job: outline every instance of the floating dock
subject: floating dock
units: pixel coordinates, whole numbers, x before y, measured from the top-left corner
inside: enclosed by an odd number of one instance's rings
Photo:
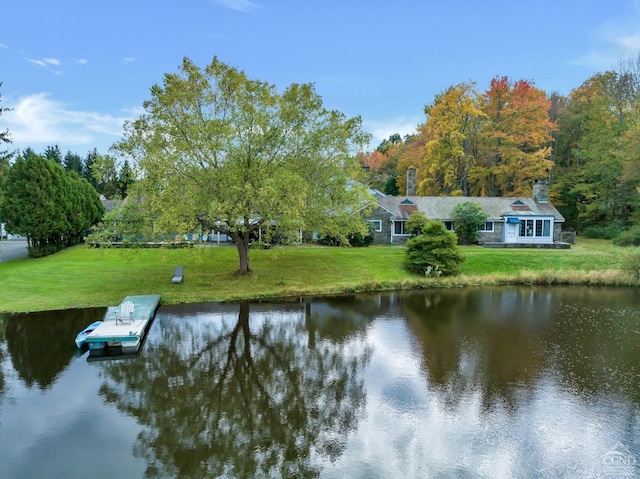
[[[110,308],[103,322],[86,337],[86,342],[92,354],[99,354],[108,348],[119,348],[125,354],[136,353],[139,349],[160,303],[160,295],[126,296],[120,305],[114,308]]]

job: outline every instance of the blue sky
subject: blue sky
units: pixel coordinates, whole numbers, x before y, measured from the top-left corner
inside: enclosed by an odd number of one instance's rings
[[[397,0],[393,1],[321,0],[107,0],[9,0],[3,4],[0,37],[0,74],[2,106],[14,109],[0,117],[0,130],[9,129],[13,139],[12,149],[33,148],[37,153],[54,144],[83,156],[95,146],[101,154],[122,136],[124,120],[137,117],[153,83],[162,83],[163,73],[175,73],[185,55],[203,67],[215,57],[246,72],[249,77],[273,83],[281,90],[293,82],[314,82],[327,108],[339,110],[349,116],[362,116],[365,129],[373,135],[372,148],[392,133],[411,134],[425,119],[423,108],[448,86],[473,79],[483,91],[494,76],[531,80],[541,89],[567,94],[595,73],[616,68],[621,59],[635,59],[640,51],[640,0],[499,0]]]

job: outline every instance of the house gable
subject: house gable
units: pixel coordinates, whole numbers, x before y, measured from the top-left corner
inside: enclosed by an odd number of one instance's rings
[[[408,219],[410,215],[418,210],[417,205],[408,199],[405,199],[400,203],[399,208],[400,213],[399,217],[403,219]]]

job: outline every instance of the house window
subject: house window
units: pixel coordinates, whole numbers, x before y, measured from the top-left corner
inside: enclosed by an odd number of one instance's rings
[[[373,231],[377,232],[381,232],[382,230],[382,221],[380,220],[369,220],[372,225],[373,229]]]
[[[531,219],[521,220],[520,227],[520,237],[549,237],[551,234],[551,221],[547,219],[544,220],[540,219],[535,220]]]
[[[521,220],[520,227],[520,236],[523,237],[532,237],[534,236],[533,231],[534,233],[534,220],[528,219],[530,220]]]
[[[493,232],[494,230],[494,222],[492,221],[487,221],[489,222],[485,222],[483,226],[481,227],[480,231],[485,232]]]
[[[443,221],[443,223],[445,227],[445,229],[449,231],[453,231],[454,229],[454,222],[452,221]]]
[[[405,230],[405,221],[395,221],[394,224],[394,235],[406,235]]]

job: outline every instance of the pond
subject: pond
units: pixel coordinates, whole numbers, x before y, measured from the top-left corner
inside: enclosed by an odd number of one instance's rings
[[[198,304],[160,307],[140,354],[126,359],[91,360],[87,351],[75,351],[74,334],[106,312],[104,308],[0,316],[0,478],[227,477],[414,478],[640,478],[640,293],[632,288],[543,287],[440,290],[318,298],[278,303]]]

